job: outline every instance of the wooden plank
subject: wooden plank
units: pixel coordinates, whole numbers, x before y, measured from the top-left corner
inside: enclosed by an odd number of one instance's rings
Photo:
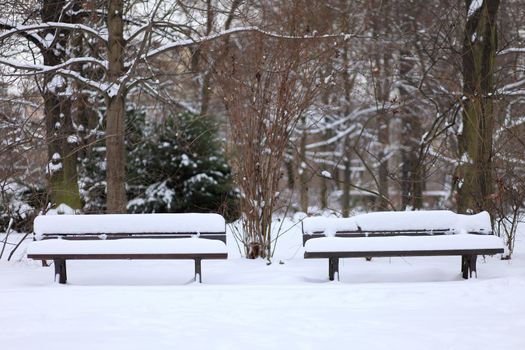
[[[59,239],[57,238],[72,240],[98,240],[102,239],[106,240],[123,239],[158,239],[181,238],[191,238],[197,236],[197,232],[191,233],[186,232],[184,233],[168,233],[124,233],[102,234],[94,234],[90,233],[84,234],[48,234],[40,235],[39,238],[43,240],[50,239]],[[204,233],[199,233],[198,238],[218,240],[226,243],[226,236],[225,232],[208,232]]]
[[[212,253],[188,254],[183,254],[36,254],[28,255],[28,258],[39,260],[68,259],[66,260],[149,260],[163,260],[178,259],[185,260],[183,259],[191,260],[199,258],[200,259],[227,259],[227,253]]]
[[[188,232],[140,232],[130,232],[108,233],[96,233],[92,232],[70,233],[45,233],[40,236],[76,236],[74,235],[82,236],[86,236],[91,235],[95,236],[102,235],[113,236],[144,235],[156,235],[160,236],[169,235],[196,235],[197,233],[196,231]],[[225,231],[211,231],[209,232],[199,232],[200,235],[225,235]]]
[[[405,234],[418,233],[427,234],[453,232],[451,229],[407,229],[405,230],[375,230],[371,231],[355,230],[337,230],[336,233],[341,234],[366,234],[375,233],[382,234],[380,233],[389,234],[394,234],[398,233],[400,234],[407,233]],[[314,231],[310,233],[305,233],[303,230],[303,234],[307,235],[312,234],[319,234],[324,235],[324,231]]]
[[[410,237],[413,236],[439,236],[448,235],[452,234],[449,231],[445,232],[433,232],[430,231],[426,232],[343,232],[345,233],[339,232],[335,233],[335,237],[347,238],[378,237],[383,237],[406,236]],[[316,233],[312,234],[303,234],[303,246],[307,241],[311,239],[328,237],[321,233]]]
[[[455,231],[448,229],[436,229],[434,230],[408,230],[386,231],[338,231],[333,235],[336,237],[350,238],[365,237],[380,237],[403,236],[432,236],[451,235],[456,234]],[[308,240],[316,238],[327,237],[324,233],[324,231],[316,231],[312,233],[305,233],[303,230],[303,246]],[[483,235],[487,235],[490,233],[470,231],[469,230],[468,234]]]
[[[412,251],[408,250],[402,251],[369,251],[347,252],[342,251],[338,252],[304,252],[304,258],[308,259],[323,258],[352,258],[375,257],[398,257],[421,256],[451,256],[474,255],[493,255],[503,253],[503,249],[475,249],[467,250],[461,249],[463,250],[439,250],[417,251]]]

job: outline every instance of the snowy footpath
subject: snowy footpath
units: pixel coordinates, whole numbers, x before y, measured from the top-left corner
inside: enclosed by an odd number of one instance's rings
[[[361,259],[344,259],[340,264],[340,282],[327,282],[327,260],[303,260],[300,229],[291,229],[280,239],[276,256],[271,265],[262,260],[252,261],[241,259],[233,239],[229,240],[230,259],[226,261],[203,261],[203,285],[193,283],[193,261],[68,261],[68,285],[53,284],[53,267],[42,267],[36,262],[24,259],[22,250],[16,262],[0,261],[0,350],[60,349],[76,350],[91,349],[326,349],[440,349],[525,349],[525,234],[519,235],[514,260],[502,261],[495,257],[479,258],[477,279],[462,280],[460,274],[460,257],[383,258],[368,262]]]

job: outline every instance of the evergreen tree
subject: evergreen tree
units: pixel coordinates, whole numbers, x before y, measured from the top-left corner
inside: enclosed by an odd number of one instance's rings
[[[233,189],[231,171],[224,155],[224,145],[217,135],[217,125],[209,118],[197,116],[187,112],[165,118],[161,121],[149,121],[145,114],[137,111],[129,111],[127,117],[128,122],[126,142],[127,152],[127,192],[129,200],[127,208],[130,213],[204,212],[217,212],[223,214],[229,220],[235,219],[238,214],[237,203],[238,193]],[[100,189],[105,187],[104,147],[95,147],[83,167],[86,173],[83,177],[82,192],[86,201],[85,211],[104,211],[105,193]]]

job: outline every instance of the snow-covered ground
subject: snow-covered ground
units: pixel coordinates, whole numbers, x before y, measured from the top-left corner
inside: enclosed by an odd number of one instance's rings
[[[267,266],[264,260],[251,261],[242,259],[232,238],[229,242],[230,259],[226,261],[203,261],[203,285],[193,283],[193,262],[187,261],[68,261],[68,285],[53,284],[53,269],[23,258],[23,249],[15,262],[0,261],[0,349],[13,350],[39,349],[70,350],[95,349],[318,349],[350,348],[355,349],[525,349],[525,274],[525,229],[519,235],[514,258],[510,262],[488,257],[478,262],[478,278],[465,281],[460,278],[460,257],[393,258],[375,259],[370,262],[359,259],[344,259],[340,264],[340,282],[328,282],[327,260],[304,260],[299,227],[295,227],[281,237],[273,264]]]

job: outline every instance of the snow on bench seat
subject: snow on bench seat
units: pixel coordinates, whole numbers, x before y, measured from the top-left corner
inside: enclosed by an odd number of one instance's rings
[[[91,215],[57,215],[37,216],[34,222],[34,232],[37,239],[41,236],[48,233],[59,234],[84,234],[88,233],[97,234],[126,233],[160,233],[171,232],[175,233],[180,232],[225,232],[225,220],[221,215],[215,214],[187,213],[181,214],[113,214]]]
[[[303,231],[305,234],[324,233],[327,237],[341,231],[361,231],[365,232],[374,231],[382,231],[447,230],[457,233],[476,232],[482,234],[491,234],[491,225],[489,213],[485,212],[473,215],[464,215],[445,210],[436,210],[434,211],[415,211],[393,212],[377,212],[358,215],[348,218],[333,218],[317,217],[307,218],[303,220]]]
[[[356,237],[351,239],[338,237],[324,237],[308,240],[305,244],[305,252],[402,252],[416,252],[448,250],[472,250],[495,249],[503,249],[503,243],[500,237],[489,235],[481,235],[459,234],[457,235],[427,236],[418,236],[412,237],[404,236],[382,237]]]
[[[30,244],[27,251],[28,255],[112,255],[127,254],[131,255],[150,254],[189,254],[193,255],[204,254],[227,254],[227,248],[223,241],[198,238],[156,239],[146,239],[91,240],[75,240],[59,239],[35,241]]]

